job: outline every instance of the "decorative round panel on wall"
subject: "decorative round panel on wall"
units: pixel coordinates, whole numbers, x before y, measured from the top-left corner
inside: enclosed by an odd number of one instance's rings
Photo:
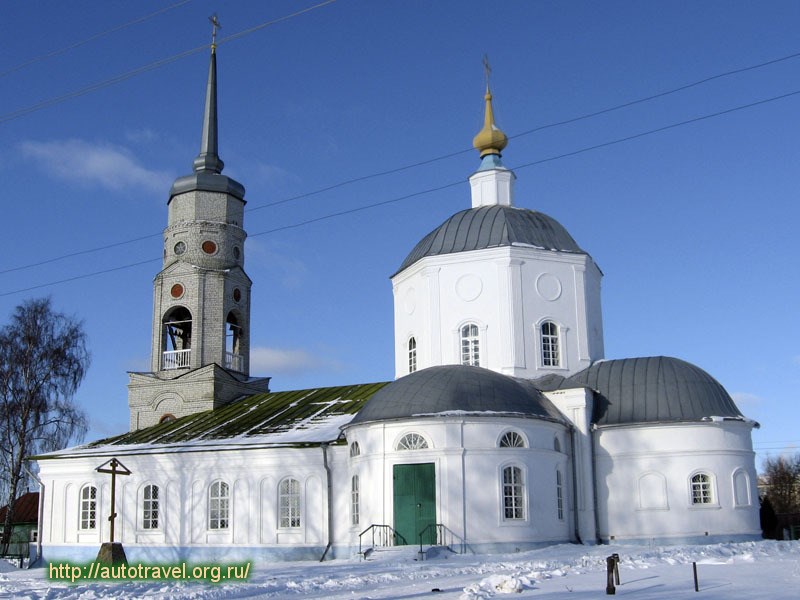
[[[184,292],[184,288],[181,283],[177,283],[172,286],[170,290],[170,294],[173,298],[177,299],[183,296]]]
[[[405,312],[410,315],[415,311],[416,305],[416,293],[414,288],[410,288],[406,292],[403,305]]]
[[[210,255],[216,253],[217,249],[216,243],[210,240],[207,240],[202,243],[201,249],[202,247],[203,252]]]
[[[561,296],[562,290],[562,286],[558,277],[550,273],[544,273],[539,275],[536,281],[536,289],[541,298],[547,301],[555,301]]]
[[[479,276],[472,274],[467,274],[462,276],[456,281],[455,288],[456,293],[459,298],[464,301],[469,302],[473,301],[479,297],[482,291],[482,281]]]

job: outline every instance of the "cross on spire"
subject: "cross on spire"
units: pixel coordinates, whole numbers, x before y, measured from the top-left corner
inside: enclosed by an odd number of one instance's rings
[[[209,21],[212,25],[212,42],[211,46],[212,50],[216,50],[216,42],[217,30],[222,27],[217,17],[216,13],[209,17]]]
[[[483,61],[486,83],[486,89],[489,90],[489,83],[490,79],[491,69],[489,62],[488,55],[484,54]]]

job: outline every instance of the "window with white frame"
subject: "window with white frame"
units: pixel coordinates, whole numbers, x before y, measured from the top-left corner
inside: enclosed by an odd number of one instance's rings
[[[504,520],[525,520],[525,488],[524,477],[522,469],[516,466],[508,466],[503,469],[502,474],[503,505],[502,506]]]
[[[563,477],[561,471],[557,469],[556,474],[556,488],[557,510],[557,515],[559,520],[564,520],[564,508],[563,485]]]
[[[424,437],[416,433],[409,433],[404,435],[398,443],[396,449],[399,450],[415,450],[426,449],[428,448],[428,444]]]
[[[159,485],[151,485],[144,486],[143,493],[142,516],[142,529],[159,529],[160,519],[160,494]]]
[[[479,366],[480,362],[479,339],[479,329],[477,325],[473,323],[469,323],[462,326],[460,330],[461,354],[461,365]]]
[[[408,364],[409,368],[408,372],[411,373],[415,372],[417,369],[417,343],[415,338],[411,337],[408,341]]]
[[[546,321],[541,324],[540,330],[542,365],[546,367],[557,367],[561,366],[560,355],[560,344],[558,327],[553,321]]]
[[[361,454],[360,450],[360,446],[357,441],[355,441],[351,443],[350,448],[350,457],[356,457],[360,455]]]
[[[353,475],[351,482],[351,525],[358,525],[360,518],[360,484],[358,475]]]
[[[526,447],[525,440],[522,435],[515,431],[509,431],[504,433],[499,442],[499,447],[516,448],[522,448]]]
[[[713,490],[713,480],[711,475],[702,471],[692,476],[691,481],[691,491],[692,505],[709,505],[715,502]]]
[[[230,492],[228,484],[223,481],[214,481],[209,488],[208,521],[209,525],[209,529],[216,530],[226,529],[229,527],[230,507]]]
[[[279,486],[279,528],[297,528],[301,527],[300,482],[292,478],[282,480]]]
[[[97,488],[93,486],[89,485],[82,488],[80,495],[80,530],[92,530],[96,529],[97,523]]]

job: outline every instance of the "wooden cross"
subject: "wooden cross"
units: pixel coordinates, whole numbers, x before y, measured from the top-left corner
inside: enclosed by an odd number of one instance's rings
[[[115,510],[115,484],[117,475],[131,475],[131,471],[115,458],[113,458],[96,468],[96,472],[111,474],[111,513],[108,519],[110,522],[110,542],[114,543],[114,527],[117,514]],[[111,466],[108,469],[107,465]]]

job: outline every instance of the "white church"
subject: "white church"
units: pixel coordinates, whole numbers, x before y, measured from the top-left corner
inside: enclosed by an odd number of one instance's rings
[[[759,425],[743,416],[725,389],[704,370],[681,360],[664,356],[605,360],[600,294],[602,271],[555,218],[514,204],[514,175],[500,159],[508,140],[495,124],[487,85],[484,127],[473,140],[481,161],[469,180],[471,207],[465,190],[465,206],[413,246],[393,277],[396,380],[388,382],[271,393],[268,379],[249,376],[251,282],[244,268],[244,186],[224,174],[217,143],[216,56],[212,46],[200,152],[189,175],[176,180],[170,192],[161,270],[154,279],[151,371],[129,373],[130,431],[110,438],[36,457],[41,481],[39,555],[45,560],[91,561],[110,534],[111,481],[95,468],[115,457],[133,474],[117,478],[115,540],[123,543],[129,560],[146,562],[322,559],[350,557],[390,545],[477,553],[510,552],[559,543],[686,543],[760,539],[759,508],[751,431]]]

